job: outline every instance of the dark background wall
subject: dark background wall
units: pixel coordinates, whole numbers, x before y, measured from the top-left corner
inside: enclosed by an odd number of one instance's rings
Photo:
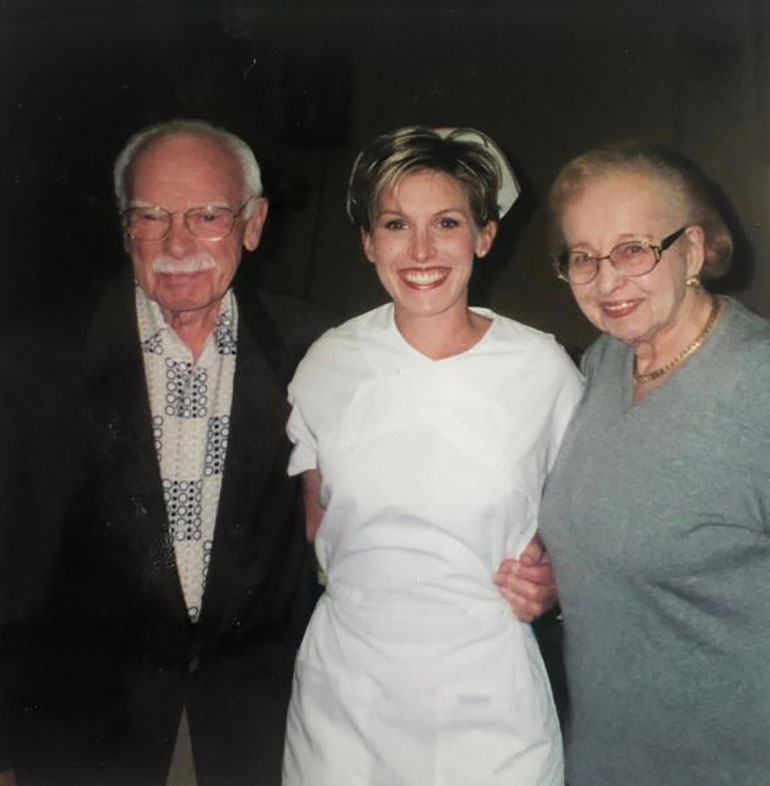
[[[504,222],[493,256],[476,267],[473,300],[555,333],[566,344],[583,347],[592,337],[565,288],[552,277],[544,248],[542,205],[550,181],[566,159],[611,137],[633,135],[666,142],[696,159],[729,196],[740,248],[734,272],[721,286],[770,317],[770,273],[765,262],[770,241],[770,153],[770,5],[764,0],[459,0],[455,2],[387,0],[219,0],[0,0],[0,199],[2,324],[76,298],[79,303],[124,262],[111,195],[111,161],[127,136],[139,126],[175,116],[202,117],[227,126],[252,143],[263,165],[272,214],[260,251],[246,259],[241,274],[256,286],[313,300],[348,316],[378,304],[384,298],[344,213],[344,189],[355,153],[376,134],[404,124],[469,125],[484,129],[509,153],[524,187],[523,197]]]

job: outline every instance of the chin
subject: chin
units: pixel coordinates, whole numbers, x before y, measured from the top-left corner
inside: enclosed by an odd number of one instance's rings
[[[617,326],[612,326],[614,329],[601,328],[604,332],[625,343],[630,345],[634,345],[645,339],[646,334],[644,331],[632,329],[633,328],[624,329]]]
[[[221,298],[208,287],[203,288],[195,287],[178,287],[174,288],[159,288],[157,301],[165,307],[174,310],[195,310],[206,306]]]
[[[644,331],[636,314],[632,314],[620,319],[614,319],[606,317],[603,313],[599,312],[594,319],[589,318],[593,325],[603,332],[624,341],[629,341],[642,335]]]
[[[165,310],[176,313],[192,312],[206,308],[216,301],[212,298],[183,297],[167,298],[157,298],[158,305]]]
[[[416,317],[430,317],[437,316],[446,312],[449,307],[433,304],[417,304],[401,301],[396,301],[394,305],[398,311],[405,315]]]
[[[434,316],[448,311],[455,307],[461,298],[453,295],[453,293],[441,292],[435,290],[417,291],[408,290],[404,292],[399,292],[399,297],[394,298],[395,306],[404,312],[419,316]]]

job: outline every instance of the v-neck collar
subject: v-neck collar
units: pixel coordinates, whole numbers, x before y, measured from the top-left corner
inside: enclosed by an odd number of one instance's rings
[[[395,346],[405,350],[417,360],[426,365],[437,366],[451,365],[452,362],[483,350],[488,343],[494,339],[490,336],[496,331],[498,319],[496,314],[489,309],[478,307],[471,307],[470,311],[490,321],[483,335],[472,345],[461,352],[441,358],[435,359],[423,353],[408,342],[399,329],[395,320],[395,309],[392,303],[387,306],[386,316],[388,332],[392,337]]]
[[[669,389],[677,390],[681,383],[681,379],[687,380],[693,368],[697,369],[702,362],[701,358],[708,355],[715,340],[722,334],[726,321],[731,318],[733,309],[729,301],[722,298],[722,313],[717,323],[698,349],[675,369],[670,374],[662,384],[637,401],[634,400],[634,386],[633,373],[635,359],[633,349],[630,345],[625,345],[625,353],[623,359],[622,382],[623,408],[624,414],[630,414],[640,409],[647,401],[659,399]]]

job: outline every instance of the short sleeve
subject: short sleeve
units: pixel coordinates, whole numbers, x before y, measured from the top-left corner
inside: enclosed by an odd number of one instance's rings
[[[287,470],[289,475],[296,475],[317,468],[320,433],[330,410],[330,379],[333,374],[333,353],[329,353],[330,336],[334,335],[334,331],[329,331],[313,344],[297,368],[295,374],[288,387],[288,400],[291,407],[291,411],[286,428],[287,434],[294,447],[290,456]]]
[[[294,400],[287,426],[287,434],[294,446],[288,464],[288,474],[293,476],[317,467],[317,440],[308,425],[297,402]]]
[[[567,428],[582,397],[584,388],[584,378],[563,349],[559,346],[560,354],[560,369],[558,385],[558,390],[554,398],[552,414],[552,442],[548,465],[549,472],[552,467]]]

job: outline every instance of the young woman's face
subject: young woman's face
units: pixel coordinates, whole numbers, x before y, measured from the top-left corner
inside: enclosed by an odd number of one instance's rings
[[[458,181],[444,172],[425,170],[404,177],[381,195],[370,233],[362,233],[363,248],[368,259],[375,265],[380,281],[393,300],[397,314],[404,316],[435,316],[467,307],[467,294],[474,256],[483,257],[488,253],[496,232],[496,222],[490,222],[483,228],[477,227],[471,212],[467,195]]]

